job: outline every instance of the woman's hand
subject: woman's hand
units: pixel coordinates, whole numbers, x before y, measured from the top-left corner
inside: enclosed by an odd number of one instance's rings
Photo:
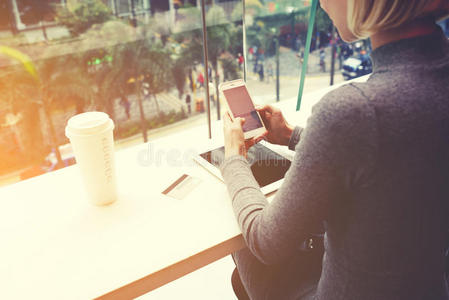
[[[247,152],[245,142],[244,135],[242,127],[245,121],[245,118],[236,118],[233,120],[228,112],[223,115],[224,133],[225,154],[225,158],[235,155],[241,155],[245,157]],[[248,148],[251,146],[247,144]]]
[[[294,128],[289,124],[286,121],[283,116],[281,111],[277,108],[270,105],[264,105],[266,106],[256,108],[260,115],[265,125],[267,132],[257,137],[255,137],[255,141],[258,142],[263,139],[264,139],[271,143],[275,144],[284,145],[288,145],[291,136]]]

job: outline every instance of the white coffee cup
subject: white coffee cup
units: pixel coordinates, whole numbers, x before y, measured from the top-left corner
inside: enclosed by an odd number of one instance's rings
[[[112,203],[117,200],[116,176],[115,172],[113,135],[114,123],[106,113],[93,111],[76,115],[70,118],[65,129],[66,136],[69,138],[74,152],[76,161],[80,169],[90,202],[96,205],[104,205]]]

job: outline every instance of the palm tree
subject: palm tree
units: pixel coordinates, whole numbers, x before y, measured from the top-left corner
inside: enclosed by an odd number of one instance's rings
[[[34,92],[35,78],[25,71],[21,66],[15,65],[0,70],[0,106],[5,109],[2,117],[15,116],[14,119],[18,121],[17,125],[23,129],[20,133],[25,133],[21,135],[21,141],[19,145],[20,152],[16,151],[14,157],[8,157],[9,160],[16,161],[22,161],[26,164],[41,160],[46,153],[46,150],[43,144],[43,137],[40,126],[41,122],[39,113],[38,113],[40,106]],[[33,151],[28,151],[30,149]]]
[[[232,34],[232,24],[227,20],[226,15],[224,11],[220,6],[214,6],[210,8],[206,15],[207,30],[208,48],[208,53],[212,68],[215,76],[214,80],[215,86],[216,91],[215,91],[217,107],[217,119],[219,120],[221,117],[220,109],[219,90],[219,86],[218,63],[220,57],[229,47]]]
[[[92,29],[86,33],[83,47],[87,52],[97,51],[91,49],[101,49],[103,55],[111,57],[111,61],[103,66],[100,71],[95,74],[97,86],[99,101],[109,112],[113,113],[113,107],[115,99],[121,96],[127,96],[130,84],[132,87],[132,92],[136,97],[139,109],[142,134],[146,143],[147,139],[147,122],[143,106],[143,85],[147,86],[147,93],[154,98],[158,115],[160,111],[156,96],[159,93],[167,90],[174,85],[170,70],[172,63],[171,54],[161,43],[147,27],[141,27],[135,28],[118,21],[110,21],[97,28]]]
[[[202,34],[200,26],[201,15],[196,7],[193,11],[190,7],[189,9],[183,9],[182,12],[187,15],[184,20],[190,20],[188,23],[188,30],[176,33],[174,36],[175,41],[180,46],[174,56],[173,70],[174,78],[176,84],[179,90],[180,86],[184,87],[186,77],[190,80],[189,84],[193,93],[194,89],[195,81],[193,77],[193,71],[196,65],[197,65],[203,61]],[[197,25],[193,21],[194,17],[198,17],[200,19],[196,19]]]
[[[163,48],[161,44],[156,42],[148,45],[147,52],[142,54],[142,71],[144,75],[144,82],[148,84],[148,94],[153,96],[156,102],[158,109],[158,113],[161,114],[157,102],[157,94],[168,90],[174,86],[174,82],[173,75],[170,71],[172,67],[173,63],[170,52],[167,49]]]
[[[77,105],[78,111],[82,110],[85,104],[92,101],[93,97],[93,92],[90,84],[87,78],[79,68],[79,63],[73,56],[58,56],[51,47],[43,56],[47,58],[32,64],[30,59],[26,57],[25,69],[14,65],[11,72],[6,72],[1,75],[7,74],[2,82],[6,86],[2,90],[2,98],[9,102],[11,108],[13,113],[22,113],[24,116],[31,117],[30,111],[37,115],[41,108],[44,113],[46,122],[49,132],[50,143],[55,152],[58,162],[58,168],[64,165],[59,151],[56,131],[52,117],[52,111],[56,108],[65,108],[71,105]]]
[[[206,15],[208,50],[209,61],[211,65],[215,77],[213,80],[215,84],[215,93],[217,97],[217,119],[221,119],[219,96],[219,80],[218,69],[220,56],[228,50],[230,46],[231,37],[235,32],[233,25],[227,18],[225,12],[221,7],[214,5],[208,11]],[[198,28],[186,33],[182,32],[185,42],[188,46],[185,56],[190,57],[192,61],[202,61],[203,58],[202,53],[203,42],[202,37],[202,29]],[[205,66],[206,73],[209,66]]]
[[[241,75],[240,72],[238,64],[234,57],[229,53],[227,53],[221,57],[220,60],[223,71],[223,80],[226,81],[233,80],[237,78]]]
[[[177,55],[173,63],[172,73],[175,84],[178,91],[178,98],[181,99],[184,93],[185,84],[188,70],[188,66],[182,56]]]
[[[65,5],[59,5],[56,10],[56,21],[60,24],[64,25],[70,32],[72,36],[78,36],[88,30],[96,24],[102,24],[110,20],[114,19],[111,9],[102,0],[83,0],[79,1],[70,1]]]
[[[117,98],[124,93],[123,74],[120,72],[126,62],[120,61],[120,55],[117,55],[117,51],[116,47],[122,43],[129,43],[135,41],[135,30],[130,26],[121,21],[113,20],[99,25],[95,25],[89,29],[82,35],[82,39],[79,45],[79,60],[91,79],[95,83],[96,97],[96,102],[98,109],[106,111],[115,122],[114,102]],[[98,65],[89,72],[88,65],[97,60],[102,61],[101,65]]]
[[[163,48],[161,44],[157,43],[153,43],[145,38],[134,43],[125,45],[118,54],[121,61],[127,63],[120,67],[123,78],[134,78],[134,93],[137,97],[141,121],[141,128],[145,142],[147,142],[147,129],[143,106],[143,84],[147,83],[147,91],[149,97],[153,96],[156,105],[158,116],[161,113],[157,99],[157,94],[167,90],[173,86],[173,79],[170,71],[172,62],[168,51]]]
[[[62,167],[62,160],[58,148],[58,140],[52,116],[53,109],[64,109],[75,104],[77,113],[83,112],[86,104],[92,104],[94,97],[94,93],[92,84],[82,69],[78,60],[72,56],[54,56],[37,63],[37,68],[40,79],[36,88],[47,120],[47,123],[50,133],[51,142],[55,151],[59,163]]]

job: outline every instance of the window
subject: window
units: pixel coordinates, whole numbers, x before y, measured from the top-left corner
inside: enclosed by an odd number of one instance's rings
[[[145,10],[148,10],[149,6],[149,1],[147,0],[112,0],[111,5],[114,9],[115,14],[118,15],[125,16],[131,14],[139,14],[144,13]]]
[[[170,4],[168,0],[159,1],[157,0],[150,0],[150,4],[151,10],[153,13],[158,12],[164,12],[169,10],[170,8]]]
[[[208,63],[203,56],[203,38],[201,1],[191,0],[77,0],[69,1],[53,0],[39,1],[39,5],[30,0],[11,0],[11,6],[0,5],[1,14],[10,18],[1,18],[0,35],[4,47],[0,48],[0,172],[1,184],[41,174],[72,164],[73,158],[64,130],[67,120],[73,115],[84,111],[99,110],[107,112],[116,123],[115,138],[119,145],[133,145],[148,140],[156,128],[162,133],[167,125],[180,131],[199,123],[208,124],[207,109],[210,100],[210,120],[220,119],[224,101],[218,90],[218,85],[224,81],[245,77],[251,94],[256,102],[263,104],[297,97],[309,19],[310,4],[304,1],[282,0],[271,2],[256,0],[246,0],[245,10],[241,0],[221,1],[205,1]],[[332,31],[331,21],[319,10],[317,17],[317,27],[313,34],[306,90],[319,89],[329,85],[331,54],[335,49],[335,82],[344,81],[339,69],[344,63],[344,59],[368,50],[370,44],[344,45]]]
[[[129,13],[131,10],[130,4],[128,0],[115,0],[116,12],[118,14]]]
[[[10,28],[12,20],[11,19],[10,8],[9,10],[8,3],[4,1],[2,2],[0,2],[0,29],[6,29]]]
[[[48,21],[54,21],[55,14],[54,13],[54,9],[55,5],[61,4],[65,3],[60,0],[46,0],[42,1],[24,0],[13,0],[13,6],[17,6],[18,11],[21,22],[27,26],[39,25],[41,22]]]

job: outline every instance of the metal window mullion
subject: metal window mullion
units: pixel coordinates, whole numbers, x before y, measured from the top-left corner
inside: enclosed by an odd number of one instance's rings
[[[297,100],[296,112],[300,110],[301,103],[304,87],[305,82],[305,78],[307,70],[308,61],[310,50],[313,31],[314,27],[317,8],[318,2],[318,0],[312,0],[311,8],[310,12],[308,30],[306,41],[306,45],[304,51],[303,65],[302,66],[300,80],[300,85]]]
[[[203,51],[204,59],[205,71],[204,69],[205,76],[206,86],[205,84],[206,89],[207,113],[208,127],[209,139],[213,138],[212,137],[211,124],[210,97],[209,88],[209,83],[208,62],[209,64],[208,57],[207,32],[206,22],[205,7],[205,0],[201,0],[201,12],[202,18],[203,40]]]
[[[247,53],[246,34],[246,5],[245,0],[242,0],[242,20],[243,46],[243,60],[244,58],[243,66],[243,70],[244,74],[243,75],[245,83],[247,80]]]

